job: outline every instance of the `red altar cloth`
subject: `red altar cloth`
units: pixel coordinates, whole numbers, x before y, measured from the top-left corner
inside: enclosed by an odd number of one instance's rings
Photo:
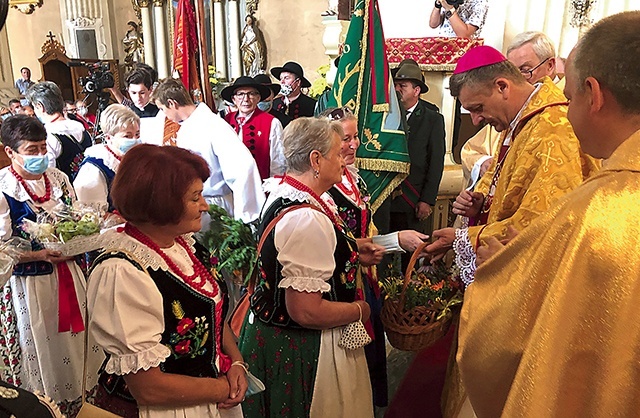
[[[455,67],[457,60],[468,50],[476,46],[483,45],[484,39],[433,37],[426,38],[391,38],[386,40],[387,57],[391,67],[395,67],[404,59],[410,58],[416,61],[423,70],[440,71],[452,71]]]

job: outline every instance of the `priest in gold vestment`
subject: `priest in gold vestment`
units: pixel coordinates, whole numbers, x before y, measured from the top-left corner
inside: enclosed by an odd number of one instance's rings
[[[559,201],[534,221],[504,248],[496,239],[488,238],[489,248],[478,248],[478,258],[485,261],[477,271],[475,282],[467,289],[461,319],[458,361],[469,398],[478,417],[640,417],[640,288],[638,279],[640,270],[640,222],[640,75],[636,60],[640,53],[640,10],[611,16],[599,22],[588,31],[570,55],[567,64],[565,93],[570,100],[568,116],[585,152],[597,158],[606,158],[602,170]]]
[[[512,226],[519,230],[526,228],[536,217],[543,213],[563,195],[575,188],[597,168],[596,160],[583,154],[572,128],[567,119],[567,100],[548,76],[534,86],[526,81],[519,70],[498,51],[488,46],[480,46],[470,50],[460,59],[450,82],[451,93],[459,98],[462,104],[470,113],[475,125],[485,121],[501,133],[500,139],[502,146],[487,172],[478,183],[474,192],[462,191],[454,203],[454,213],[475,218],[477,225],[455,229],[449,228],[434,231],[433,236],[436,240],[426,248],[429,253],[437,255],[453,247],[462,278],[466,285],[472,282],[475,271],[475,250],[482,237],[493,236],[501,239],[506,237],[507,226]]]

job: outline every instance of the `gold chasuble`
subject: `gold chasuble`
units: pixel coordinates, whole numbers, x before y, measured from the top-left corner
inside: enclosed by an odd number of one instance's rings
[[[478,417],[640,417],[640,283],[640,253],[638,243],[640,232],[640,130],[622,144],[604,164],[603,169],[560,200],[525,229],[502,250],[477,269],[474,283],[467,288],[461,316],[458,361],[468,395]],[[558,185],[575,181],[566,174],[559,174]],[[565,148],[558,133],[553,132],[555,148]],[[538,200],[547,202],[547,196],[536,195]],[[564,157],[556,153],[553,158]]]
[[[582,153],[579,143],[566,116],[567,111],[566,98],[549,77],[545,77],[540,88],[534,95],[523,110],[521,119],[515,128],[510,147],[506,155],[495,189],[486,227],[481,225],[469,227],[468,233],[470,242],[475,247],[479,233],[505,238],[507,226],[511,225],[520,230],[528,227],[531,221],[547,210],[558,198],[577,187],[586,178],[599,168],[599,163],[591,157]],[[487,197],[499,158],[494,158],[493,163],[474,189]],[[505,133],[500,136],[502,142]]]

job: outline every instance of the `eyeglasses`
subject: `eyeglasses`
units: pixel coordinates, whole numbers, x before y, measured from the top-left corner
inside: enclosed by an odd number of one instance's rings
[[[343,119],[349,115],[353,115],[352,111],[347,107],[341,107],[343,108],[338,108],[334,109],[328,113],[326,117],[331,121],[335,121]]]
[[[242,92],[234,93],[233,97],[240,99],[247,97],[250,98],[255,98],[260,96],[260,93],[258,92],[252,91],[250,92]]]
[[[551,58],[552,57],[548,57],[534,67],[528,70],[519,69],[521,70],[519,70],[526,80],[528,80],[532,78],[533,74],[534,71],[541,66]]]

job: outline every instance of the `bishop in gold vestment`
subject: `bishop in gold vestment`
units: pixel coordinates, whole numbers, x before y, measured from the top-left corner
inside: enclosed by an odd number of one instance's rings
[[[507,226],[512,226],[519,230],[526,228],[534,219],[544,212],[563,195],[576,188],[585,179],[598,169],[599,164],[581,151],[580,145],[566,116],[567,112],[566,99],[549,77],[545,77],[539,87],[522,110],[520,118],[515,127],[510,147],[504,159],[501,170],[494,181],[494,177],[499,158],[495,158],[487,172],[476,185],[476,191],[482,193],[485,197],[489,194],[492,183],[496,185],[486,224],[474,226],[456,231],[456,241],[454,245],[457,264],[462,268],[463,278],[467,284],[472,281],[475,268],[475,249],[478,242],[478,236],[494,236],[501,239],[506,237]]]

